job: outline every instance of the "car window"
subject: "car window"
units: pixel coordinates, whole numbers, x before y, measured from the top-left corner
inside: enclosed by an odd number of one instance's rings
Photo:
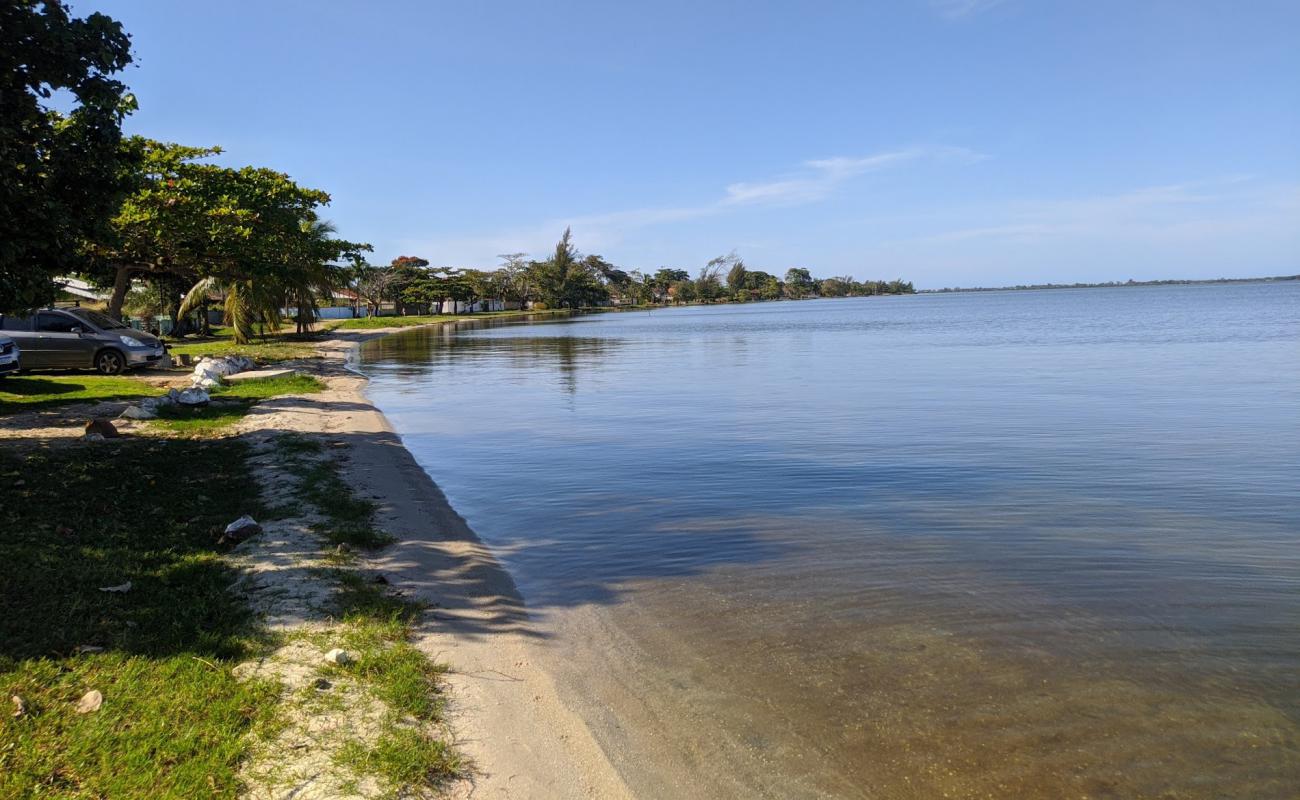
[[[109,330],[127,328],[128,326],[104,314],[88,309],[76,308],[68,312],[86,320],[98,327],[105,330]]]
[[[32,320],[30,317],[21,317],[7,314],[5,315],[0,315],[0,330],[9,331],[30,331]]]
[[[36,328],[37,332],[60,333],[71,333],[74,327],[82,327],[82,323],[66,315],[55,313],[38,313],[36,320]]]

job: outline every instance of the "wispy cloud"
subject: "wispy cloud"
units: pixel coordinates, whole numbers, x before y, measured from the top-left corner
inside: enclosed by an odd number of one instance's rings
[[[567,226],[580,233],[584,248],[599,249],[617,243],[625,232],[646,227],[694,220],[759,207],[789,207],[823,201],[846,183],[866,174],[921,161],[972,163],[988,158],[983,154],[961,147],[919,145],[860,157],[841,156],[804,161],[798,168],[771,180],[733,183],[725,187],[720,197],[699,204],[668,207],[655,207],[555,218],[534,225],[489,235],[443,239],[408,240],[398,244],[407,250],[434,253],[441,252],[467,263],[486,263],[496,252],[542,252],[555,238],[557,232]]]
[[[1235,211],[1246,207],[1245,200],[1234,187],[1242,182],[1241,178],[1144,187],[1107,195],[1019,204],[1002,210],[1003,219],[991,225],[955,229],[926,237],[929,241],[942,242],[999,239],[1026,241],[1089,235],[1113,235],[1123,232],[1144,231],[1148,233],[1185,226],[1189,221],[1218,217],[1223,211],[1223,203],[1231,196]]]
[[[953,21],[977,15],[1002,4],[1006,0],[930,0],[931,7],[942,17]]]

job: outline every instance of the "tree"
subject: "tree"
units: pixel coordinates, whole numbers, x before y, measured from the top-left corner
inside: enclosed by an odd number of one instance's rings
[[[694,283],[694,292],[696,299],[702,302],[711,302],[719,298],[722,294],[722,288],[721,273],[724,266],[724,260],[716,257],[702,268],[698,277]]]
[[[725,278],[727,286],[734,295],[744,287],[747,270],[743,262],[734,250],[727,255],[717,257],[708,262],[709,266],[716,267],[719,273],[725,272]]]
[[[532,274],[528,268],[528,259],[526,253],[512,253],[497,256],[504,262],[497,272],[503,300],[517,302],[521,308],[525,308],[532,299],[534,289],[532,279]]]
[[[671,287],[676,283],[689,279],[689,274],[685,270],[662,267],[648,280],[656,302],[665,302],[669,299]]]
[[[429,301],[421,302],[419,298],[427,294],[426,284],[430,276],[428,270],[430,262],[424,258],[409,256],[399,256],[392,261],[389,268],[390,275],[387,290],[387,298],[394,302],[398,315],[406,316],[411,306],[427,306]]]
[[[557,308],[578,308],[585,305],[593,305],[608,297],[608,289],[601,283],[598,264],[604,261],[598,257],[582,260],[573,244],[570,229],[566,228],[551,258],[544,262],[534,262],[531,268],[536,282],[538,294],[549,306]]]
[[[126,93],[126,85],[110,77],[131,63],[130,40],[118,22],[100,12],[74,19],[65,4],[56,0],[0,0],[0,312],[23,310],[49,302],[57,294],[53,278],[81,267],[78,243],[103,231],[125,191],[122,166],[130,154],[121,148],[121,121],[134,107],[134,98]],[[49,109],[47,102],[55,92],[66,92],[74,102],[66,117]]]
[[[376,317],[383,303],[389,295],[393,274],[389,268],[370,264],[359,256],[354,258],[349,270],[353,289],[366,305],[366,317]]]
[[[816,285],[808,269],[804,268],[790,268],[785,275],[785,291],[788,296],[794,299],[806,297],[814,293]]]

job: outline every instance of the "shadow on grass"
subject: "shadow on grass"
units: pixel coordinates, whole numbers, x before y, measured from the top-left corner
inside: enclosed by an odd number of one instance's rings
[[[43,377],[23,376],[9,377],[0,382],[0,415],[43,410],[53,407],[75,403],[133,399],[156,393],[155,389],[146,383],[130,377],[73,374]]]
[[[35,786],[60,797],[234,797],[239,789],[238,766],[249,746],[248,733],[273,726],[276,687],[266,682],[239,680],[231,667],[263,646],[246,605],[229,588],[237,576],[221,559],[215,543],[219,530],[242,513],[258,514],[257,490],[244,467],[245,445],[234,441],[121,441],[97,446],[0,448],[0,561],[6,574],[0,585],[0,693],[23,697],[27,712],[1,726],[0,796],[28,796]],[[94,714],[75,714],[78,698],[92,688],[103,693],[103,707]],[[130,583],[127,591],[101,591]]]

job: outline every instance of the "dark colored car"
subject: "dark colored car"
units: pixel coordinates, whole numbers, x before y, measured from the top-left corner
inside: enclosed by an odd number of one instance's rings
[[[58,369],[94,369],[103,374],[118,374],[128,369],[147,366],[159,362],[165,351],[162,344],[154,335],[136,330],[106,315],[89,309],[76,308],[60,309],[48,308],[22,315],[0,314],[0,330],[21,347],[22,371]]]

